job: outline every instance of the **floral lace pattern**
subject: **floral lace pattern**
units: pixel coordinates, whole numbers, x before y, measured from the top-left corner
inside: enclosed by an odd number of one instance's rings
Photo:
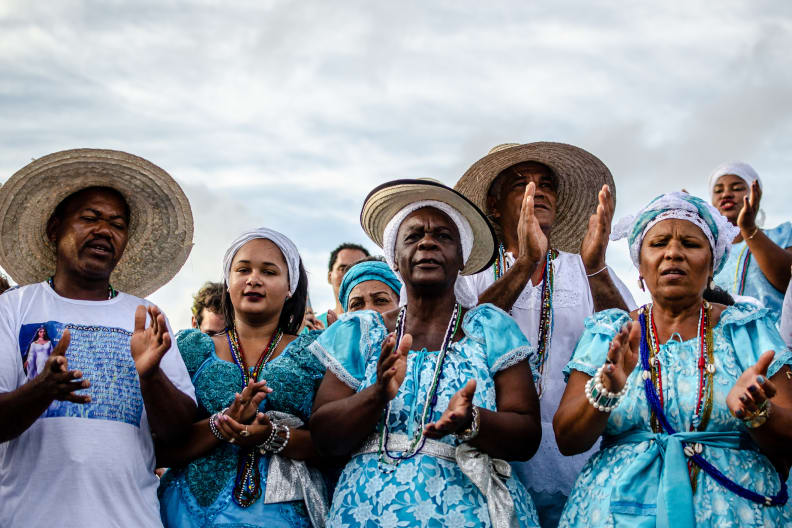
[[[739,303],[724,310],[713,332],[715,366],[713,408],[706,431],[723,431],[744,430],[742,423],[730,414],[725,402],[726,396],[744,369],[753,364],[765,350],[776,349],[776,357],[767,374],[771,376],[785,364],[792,364],[792,353],[783,344],[766,309]],[[635,444],[617,444],[599,451],[585,465],[568,500],[559,527],[607,527],[637,521],[624,519],[610,511],[610,495],[626,465],[649,447],[649,441]],[[788,505],[782,508],[761,506],[733,494],[700,470],[694,495],[694,512],[697,526],[727,527],[750,526],[790,526],[792,522],[792,508]],[[681,341],[673,338],[659,348],[658,358],[662,366],[665,409],[669,421],[679,430],[688,430],[697,399],[698,368],[698,343],[696,339]],[[705,451],[705,458],[735,482],[766,495],[776,494],[780,485],[778,475],[769,460],[757,450],[737,450],[709,446]],[[591,375],[605,360],[608,344],[618,330],[630,318],[626,312],[614,309],[597,313],[586,321],[586,330],[567,368]],[[639,367],[628,378],[629,389],[618,407],[612,412],[605,430],[605,436],[614,436],[630,430],[651,430],[649,407],[640,382]]]
[[[380,464],[377,453],[355,456],[348,462],[336,488],[328,522],[330,527],[401,527],[443,525],[459,527],[490,526],[486,499],[454,463],[420,454],[397,465]],[[436,407],[429,420],[438,420],[452,397],[471,378],[478,382],[473,404],[491,410],[497,409],[494,376],[498,364],[502,369],[513,363],[512,358],[525,358],[526,352],[533,350],[512,319],[492,305],[482,305],[468,312],[461,324],[466,336],[448,348],[442,377],[438,385]],[[313,348],[319,346],[338,360],[338,366],[345,369],[350,377],[360,371],[358,391],[374,383],[381,344],[387,331],[380,315],[369,310],[345,316],[316,341]],[[421,411],[433,378],[433,369],[438,352],[423,350],[409,352],[405,378],[396,397],[392,400],[389,425],[391,432],[412,435],[420,430]],[[521,527],[538,526],[533,504],[524,487],[512,476],[507,482]],[[343,325],[368,329],[358,344],[335,338],[335,334],[345,335]],[[446,436],[440,441],[453,445],[459,445],[454,436]],[[345,347],[360,347],[352,355]],[[353,364],[364,357],[365,365]]]
[[[178,497],[182,507],[192,513],[196,526],[211,521],[212,517],[224,511],[227,516],[230,508],[237,508],[230,495],[236,473],[239,447],[223,442],[206,455],[192,461],[186,467],[171,469],[161,481],[160,497]],[[266,379],[272,391],[260,406],[260,411],[276,410],[295,415],[308,423],[315,393],[324,375],[324,367],[307,349],[320,332],[311,332],[300,336],[287,346],[283,352],[264,366],[259,379]],[[220,411],[231,404],[242,383],[241,373],[235,364],[219,359],[216,355],[212,338],[196,330],[184,330],[177,335],[178,346],[192,379],[200,409],[206,416]],[[307,514],[301,502],[283,504],[279,511],[285,508],[296,518],[304,519]],[[261,457],[259,461],[263,490],[266,485],[268,457]],[[169,486],[178,486],[180,494],[167,493]],[[163,510],[180,506],[162,503]]]

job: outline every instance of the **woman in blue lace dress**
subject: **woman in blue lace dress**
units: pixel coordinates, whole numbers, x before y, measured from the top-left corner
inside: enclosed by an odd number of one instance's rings
[[[324,485],[318,472],[303,461],[316,456],[310,433],[306,428],[316,391],[325,370],[306,347],[315,339],[317,333],[295,336],[302,322],[307,295],[307,281],[297,249],[288,238],[272,230],[262,228],[239,236],[227,251],[223,263],[227,291],[222,302],[227,327],[224,333],[211,337],[196,330],[186,330],[177,336],[178,346],[192,379],[203,418],[194,425],[184,445],[158,451],[159,462],[171,467],[162,480],[159,490],[163,523],[167,527],[231,526],[236,527],[292,527],[323,526],[327,508]]]
[[[629,235],[631,257],[651,295],[652,303],[631,313],[613,309],[597,313],[586,320],[586,329],[567,367],[568,385],[553,423],[559,447],[567,455],[586,450],[602,435],[602,447],[584,467],[570,496],[560,522],[560,527],[658,526],[680,528],[694,527],[790,526],[792,515],[784,482],[788,468],[788,447],[792,441],[792,383],[789,379],[792,354],[785,346],[767,309],[752,303],[711,304],[703,300],[703,292],[726,260],[736,229],[708,203],[681,192],[657,197],[634,218],[614,227],[614,236]]]
[[[476,272],[492,263],[494,237],[482,213],[461,195],[438,183],[422,180],[400,180],[379,186],[367,197],[361,217],[364,230],[383,248],[390,266],[401,275],[406,290],[407,306],[382,314],[369,310],[345,314],[309,347],[329,369],[317,395],[310,427],[318,446],[331,455],[351,455],[336,488],[328,521],[332,527],[483,526],[538,526],[533,504],[523,485],[512,475],[508,460],[526,460],[534,454],[540,439],[538,403],[528,359],[534,351],[509,315],[491,305],[474,307],[476,300],[455,296],[456,276]]]
[[[762,213],[760,207],[762,184],[760,177],[749,164],[739,162],[720,165],[708,179],[712,204],[735,226],[739,228],[733,242],[730,255],[722,269],[714,278],[716,283],[731,294],[754,297],[770,310],[771,316],[777,321],[780,317],[784,294],[790,281],[790,267],[792,263],[792,223],[785,222],[771,229],[760,229]]]

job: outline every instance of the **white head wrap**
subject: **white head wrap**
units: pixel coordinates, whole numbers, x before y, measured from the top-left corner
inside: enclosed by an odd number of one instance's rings
[[[223,268],[225,283],[228,285],[231,266],[234,257],[241,247],[251,240],[260,239],[265,239],[270,241],[276,245],[281,251],[287,264],[289,283],[289,292],[292,296],[297,288],[300,276],[300,255],[294,243],[286,236],[274,230],[262,227],[257,229],[246,232],[238,236],[231,244],[224,255],[223,262]]]
[[[709,177],[708,182],[708,188],[711,197],[715,185],[720,177],[726,175],[731,174],[739,177],[744,180],[749,188],[749,196],[750,194],[750,188],[754,181],[758,182],[761,191],[763,187],[762,181],[758,174],[752,166],[743,162],[729,162],[721,165],[715,169]],[[760,227],[764,224],[765,216],[764,210],[760,209],[757,213],[755,223]]]
[[[733,225],[713,206],[697,197],[681,192],[672,192],[658,197],[653,200],[636,215],[623,218],[613,227],[610,239],[615,240],[628,237],[631,258],[636,268],[639,267],[642,240],[650,229],[660,221],[668,219],[682,219],[690,222],[699,227],[709,241],[713,255],[713,268],[715,275],[720,271],[728,257],[732,242],[739,232],[739,228]]]
[[[403,283],[403,279],[395,267],[395,253],[397,234],[400,226],[411,213],[419,209],[427,207],[433,207],[448,215],[457,227],[461,240],[463,263],[467,262],[472,250],[474,238],[473,231],[467,219],[455,209],[446,203],[434,200],[425,200],[412,203],[406,206],[393,216],[386,226],[383,235],[383,249],[387,263]],[[477,305],[477,299],[458,279],[455,285],[455,292],[458,302],[467,308]],[[406,304],[406,290],[404,284],[402,287],[400,304]]]

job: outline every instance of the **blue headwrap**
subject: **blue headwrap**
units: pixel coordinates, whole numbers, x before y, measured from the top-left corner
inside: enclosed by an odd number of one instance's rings
[[[363,282],[375,280],[382,282],[390,287],[395,292],[397,300],[398,299],[402,285],[398,278],[390,268],[387,263],[379,261],[366,261],[355,264],[344,275],[339,291],[339,299],[345,311],[347,310],[348,298],[354,287]]]
[[[636,215],[623,218],[614,226],[610,239],[617,240],[628,236],[631,257],[634,264],[638,269],[641,243],[648,230],[660,221],[667,219],[681,219],[689,221],[700,228],[709,241],[713,255],[713,265],[714,275],[719,272],[727,260],[733,240],[739,232],[739,228],[733,225],[713,206],[699,198],[683,192],[673,192],[656,197]]]

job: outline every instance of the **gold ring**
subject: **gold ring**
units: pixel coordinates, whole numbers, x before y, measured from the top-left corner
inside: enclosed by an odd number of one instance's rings
[[[245,437],[249,436],[250,434],[248,430],[248,426],[246,425],[244,430],[241,433],[240,431],[240,436]]]

